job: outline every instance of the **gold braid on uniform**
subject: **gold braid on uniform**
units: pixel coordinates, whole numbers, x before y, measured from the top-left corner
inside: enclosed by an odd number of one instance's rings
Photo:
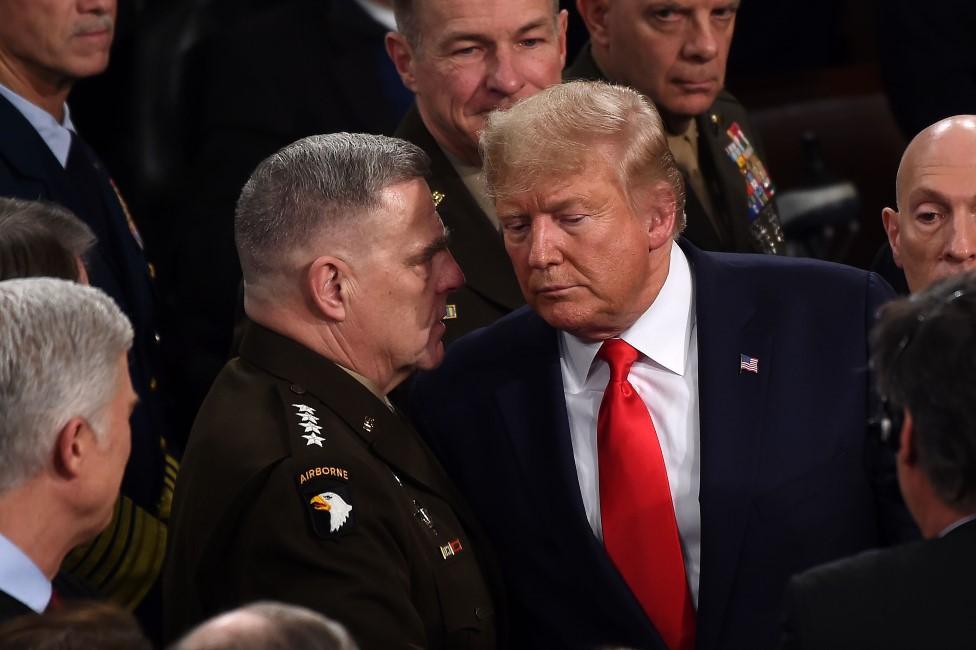
[[[163,486],[155,514],[147,511],[125,496],[120,496],[115,505],[112,519],[107,528],[90,542],[74,549],[63,562],[61,570],[81,582],[95,593],[129,610],[135,609],[159,576],[165,553],[167,537],[167,525],[170,514],[174,486],[179,464],[174,457],[166,452]]]

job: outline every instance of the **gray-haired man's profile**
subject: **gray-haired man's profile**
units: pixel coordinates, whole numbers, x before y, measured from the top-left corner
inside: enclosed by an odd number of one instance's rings
[[[30,278],[0,281],[0,567],[0,620],[47,609],[52,593],[51,582],[68,551],[97,535],[110,521],[131,447],[129,417],[137,400],[130,381],[126,355],[132,343],[132,326],[111,298],[99,290],[62,279]]]

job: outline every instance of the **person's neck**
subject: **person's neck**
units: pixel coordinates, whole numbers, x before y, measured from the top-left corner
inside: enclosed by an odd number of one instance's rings
[[[0,51],[0,83],[21,97],[52,115],[59,123],[64,121],[64,106],[73,84],[72,80],[62,77],[56,77],[38,72],[34,72],[27,67],[18,65],[14,62],[4,53]]]
[[[940,501],[936,501],[925,507],[921,513],[913,513],[924,538],[929,539],[937,537],[956,522],[976,514],[976,512],[969,512],[958,510],[947,505]]]
[[[0,498],[0,532],[34,562],[44,575],[50,579],[55,576],[66,554],[83,540],[75,536],[63,523],[72,519],[66,513],[52,512],[52,500],[47,492],[35,482],[28,482],[4,493]]]
[[[354,323],[327,323],[317,319],[306,311],[284,308],[280,305],[271,309],[258,309],[253,302],[247,313],[254,322],[294,341],[332,362],[354,372],[368,380],[379,393],[385,396],[407,377],[395,371],[385,359],[369,353],[368,346],[346,335],[346,331],[357,332],[361,329]]]

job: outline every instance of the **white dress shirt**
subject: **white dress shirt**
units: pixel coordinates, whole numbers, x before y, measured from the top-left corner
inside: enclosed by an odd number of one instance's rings
[[[700,567],[700,440],[698,374],[698,353],[692,277],[687,259],[679,247],[673,243],[668,277],[653,304],[619,337],[641,352],[630,371],[629,380],[646,405],[657,432],[667,471],[693,601],[697,604]],[[582,498],[589,523],[595,535],[602,540],[597,442],[597,415],[610,376],[608,364],[595,356],[602,344],[585,342],[565,332],[560,332],[561,371],[575,461]]]
[[[50,113],[30,102],[0,83],[0,93],[27,119],[47,145],[62,166],[66,167],[71,144],[72,133],[75,129],[70,117],[70,112],[67,104],[64,105],[64,120],[59,123]]]
[[[0,590],[26,605],[37,613],[42,613],[47,607],[52,595],[52,584],[40,569],[23,551],[0,533]]]

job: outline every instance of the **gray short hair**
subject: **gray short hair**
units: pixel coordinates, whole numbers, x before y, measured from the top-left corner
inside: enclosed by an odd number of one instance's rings
[[[169,649],[171,650],[289,650],[296,648],[307,650],[357,650],[357,647],[343,626],[317,612],[303,607],[268,601],[261,601],[237,609],[204,622]],[[235,617],[236,626],[231,624],[231,617]]]
[[[22,277],[45,276],[75,280],[79,279],[78,259],[84,259],[97,240],[91,229],[68,209],[54,203],[2,197],[0,201],[0,280]]]
[[[307,137],[290,144],[261,162],[245,185],[238,201],[235,222],[235,238],[246,284],[256,285],[273,275],[286,274],[295,269],[294,254],[341,224],[362,218],[366,212],[380,206],[380,192],[388,186],[426,176],[429,171],[429,158],[419,147],[399,139],[378,135],[336,133]]]
[[[685,192],[683,179],[670,151],[659,114],[643,95],[630,88],[592,81],[574,81],[550,87],[518,103],[510,109],[491,113],[480,139],[485,172],[489,194],[496,198],[527,191],[544,183],[554,175],[569,175],[581,172],[592,158],[588,155],[596,145],[608,144],[614,147],[614,161],[626,192],[647,181],[663,180],[670,184],[675,198],[675,234],[681,233],[685,225],[684,208]]]
[[[131,347],[133,333],[130,323],[112,299],[100,290],[65,280],[49,278],[29,278],[0,281],[0,491],[4,491],[37,474],[47,463],[58,433],[72,417],[83,417],[98,435],[104,435],[108,406],[120,380],[117,362]]]
[[[394,0],[393,5],[394,13],[398,32],[403,35],[406,40],[413,48],[417,48],[422,41],[422,34],[418,23],[416,7],[418,3],[414,0]],[[559,0],[551,0],[554,18],[559,15]],[[428,3],[433,0],[422,0]]]

